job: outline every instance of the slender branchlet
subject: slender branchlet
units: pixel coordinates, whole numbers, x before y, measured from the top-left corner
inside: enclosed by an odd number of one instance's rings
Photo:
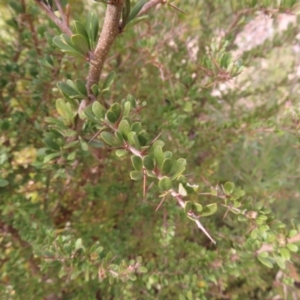
[[[159,4],[163,4],[167,3],[167,0],[151,0],[146,3],[145,4],[140,11],[138,15],[140,16],[147,13],[149,10]]]
[[[92,95],[91,88],[94,84],[98,84],[101,75],[105,60],[112,45],[116,38],[120,32],[119,23],[122,11],[124,1],[122,0],[115,4],[108,4],[102,29],[96,48],[94,51],[93,56],[88,75],[87,80],[87,89],[89,96]]]
[[[60,12],[62,15],[62,20],[57,16],[56,16],[54,12],[51,8],[50,6],[46,5],[43,1],[39,0],[34,0],[34,1],[47,15],[60,29],[62,32],[68,35],[72,35],[72,32],[69,27],[66,20],[65,16],[63,12],[59,1],[55,1],[58,3],[58,8]]]

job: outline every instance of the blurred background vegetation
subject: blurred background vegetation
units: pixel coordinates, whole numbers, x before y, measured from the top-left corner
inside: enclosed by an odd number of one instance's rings
[[[142,183],[130,180],[131,163],[128,158],[118,158],[111,149],[104,147],[78,151],[76,159],[61,163],[44,163],[45,149],[43,138],[48,126],[45,117],[56,116],[55,102],[61,95],[56,85],[58,81],[68,78],[85,80],[89,63],[61,53],[52,42],[52,37],[61,33],[33,1],[4,0],[0,5],[2,16],[0,23],[1,48],[0,53],[0,169],[0,242],[0,294],[2,299],[261,299],[298,299],[300,294],[294,284],[298,279],[297,270],[300,264],[298,249],[290,254],[284,267],[268,268],[259,262],[250,247],[251,222],[237,222],[237,215],[230,213],[223,219],[227,209],[220,206],[215,216],[200,219],[217,242],[216,247],[188,220],[172,198],[167,199],[159,210],[154,212],[160,200],[158,188],[150,185],[144,200]],[[186,15],[167,5],[150,10],[148,19],[120,35],[111,49],[102,78],[112,71],[117,73],[111,90],[100,99],[108,105],[119,102],[129,94],[148,103],[139,116],[152,138],[163,132],[161,137],[174,154],[187,159],[189,180],[200,185],[200,192],[210,192],[209,182],[213,187],[230,181],[245,191],[244,201],[255,207],[272,211],[284,230],[298,230],[300,158],[299,151],[299,33],[298,2],[292,1],[231,1],[192,1],[183,0],[174,2]],[[129,280],[109,282],[98,266],[87,272],[84,258],[71,251],[82,242],[86,249],[99,242],[103,264],[112,262],[120,265],[123,260],[129,261],[141,255],[146,272],[137,274]],[[205,66],[205,56],[215,45],[221,45],[244,65],[243,73],[232,79],[220,77],[221,66],[216,63],[215,74],[211,75]],[[71,19],[84,22],[88,12],[95,11],[102,27],[106,5],[91,1],[68,1],[71,8]],[[211,197],[206,195],[194,195],[192,200],[202,203],[211,203]]]

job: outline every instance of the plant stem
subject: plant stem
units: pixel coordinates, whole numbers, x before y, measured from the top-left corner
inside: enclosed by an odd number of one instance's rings
[[[39,0],[34,0],[34,1],[48,16],[61,30],[63,32],[68,35],[72,35],[72,32],[68,26],[66,22],[64,22],[57,17],[53,11],[50,6],[47,5],[43,2]]]
[[[119,27],[119,23],[123,6],[123,1],[120,1],[120,3],[114,4],[108,4],[103,25],[102,31],[95,50],[93,54],[92,62],[89,70],[87,82],[87,90],[91,101],[93,98],[91,88],[94,84],[98,84],[103,68],[105,60],[112,45],[114,41],[120,32]]]

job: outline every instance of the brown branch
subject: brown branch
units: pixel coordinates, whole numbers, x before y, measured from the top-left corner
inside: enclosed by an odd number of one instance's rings
[[[63,32],[68,35],[71,35],[72,33],[72,32],[69,27],[68,27],[66,22],[64,22],[58,18],[50,7],[40,0],[34,0],[34,1],[48,16],[61,30]]]
[[[41,55],[41,52],[39,48],[39,42],[37,36],[37,34],[35,28],[33,24],[33,20],[32,15],[28,15],[30,14],[26,15],[25,16],[26,20],[29,26],[30,30],[32,34],[33,41],[36,51],[38,55]]]
[[[149,10],[155,6],[159,4],[163,4],[167,3],[167,0],[150,0],[149,2],[145,3],[145,4],[140,11],[138,15],[139,16],[140,16],[148,12],[148,10]]]
[[[264,252],[271,252],[275,249],[274,248],[272,245],[268,244],[263,244],[260,249],[256,251],[256,255],[257,254]],[[300,241],[300,231],[299,233],[292,237],[288,239],[287,238],[287,243],[295,243]]]
[[[108,4],[103,25],[102,31],[92,58],[87,81],[87,89],[89,96],[89,98],[93,99],[91,88],[94,84],[98,84],[101,75],[105,60],[112,45],[114,41],[120,32],[119,23],[123,6],[123,1],[120,1],[120,3],[112,4]]]
[[[124,2],[125,1],[115,1],[117,2],[110,1],[114,3],[108,4],[103,25],[102,31],[96,48],[94,52],[92,61],[88,76],[87,88],[89,95],[89,100],[93,99],[91,88],[94,84],[98,84],[101,75],[105,60],[112,45],[114,41],[120,32],[119,23]],[[139,13],[139,15],[145,14],[150,9],[158,4],[165,4],[167,0],[151,0],[145,4]],[[81,105],[79,112],[86,107],[86,104]]]
[[[20,245],[23,249],[29,249],[29,251],[31,251],[31,247],[29,243],[23,240],[22,239],[19,234],[19,233],[16,229],[9,225],[1,222],[0,225],[1,229],[0,230],[4,232],[4,233],[8,233],[11,234],[12,239],[15,243]],[[27,260],[30,267],[31,275],[33,276],[37,276],[39,273],[40,275],[40,267],[39,269],[38,264],[35,260],[32,254],[31,253]]]

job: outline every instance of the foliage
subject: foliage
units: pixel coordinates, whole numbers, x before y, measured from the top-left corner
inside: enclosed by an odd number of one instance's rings
[[[0,31],[4,45],[0,51],[0,87],[1,135],[0,162],[1,262],[0,291],[1,299],[45,299],[273,299],[280,296],[291,300],[297,293],[298,243],[300,239],[297,205],[298,196],[299,130],[297,59],[294,54],[299,26],[296,1],[196,1],[180,1],[149,10],[147,16],[139,14],[147,1],[125,1],[119,26],[120,32],[106,61],[100,81],[89,89],[87,79],[103,24],[105,10],[117,1],[88,4],[84,1],[19,1],[7,0],[0,6],[4,13]],[[271,15],[276,23],[285,13],[295,15],[295,22],[282,31],[277,30],[273,37],[244,50],[237,40],[257,16]],[[64,11],[71,20],[71,35],[61,31],[39,8],[40,3],[58,14]],[[83,107],[87,99],[93,100]]]

